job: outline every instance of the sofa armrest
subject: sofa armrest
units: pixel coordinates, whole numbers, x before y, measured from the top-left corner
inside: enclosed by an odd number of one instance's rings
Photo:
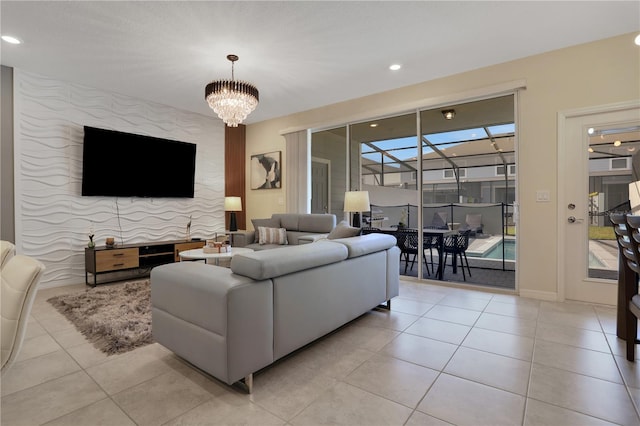
[[[395,237],[391,235],[375,233],[370,234],[331,240],[330,241],[343,244],[347,247],[349,253],[348,257],[351,258],[362,256],[384,250],[388,250],[396,245],[397,241]]]
[[[153,336],[156,341],[199,368],[229,384],[233,383],[273,362],[273,285],[271,280],[257,281],[232,273],[230,269],[196,262],[177,262],[158,266],[151,271],[151,296]]]
[[[255,242],[255,231],[251,230],[252,231],[246,230],[240,230],[232,232],[232,245],[236,247],[244,247]]]

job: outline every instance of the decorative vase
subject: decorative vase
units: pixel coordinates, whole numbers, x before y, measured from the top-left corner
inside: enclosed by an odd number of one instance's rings
[[[88,243],[88,248],[94,248],[95,246],[95,242],[94,244],[93,240],[90,240]]]

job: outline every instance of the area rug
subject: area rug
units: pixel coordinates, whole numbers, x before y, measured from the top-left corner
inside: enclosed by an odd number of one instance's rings
[[[123,353],[153,342],[151,323],[150,292],[150,282],[148,279],[87,289],[83,292],[53,297],[48,300],[53,306],[75,325],[78,330],[98,349],[109,355]]]

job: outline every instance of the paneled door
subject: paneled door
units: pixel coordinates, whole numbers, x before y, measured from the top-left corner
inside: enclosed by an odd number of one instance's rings
[[[637,101],[558,113],[559,158],[558,165],[559,195],[558,200],[558,251],[559,255],[558,294],[560,298],[595,303],[615,305],[617,296],[617,247],[607,215],[608,211],[626,208],[620,200],[628,200],[628,184],[631,180],[631,165],[633,154],[640,149],[638,138],[640,126],[640,105]]]
[[[311,171],[312,179],[312,190],[311,213],[328,213],[330,208],[329,203],[329,163],[325,161],[319,161],[313,158]]]

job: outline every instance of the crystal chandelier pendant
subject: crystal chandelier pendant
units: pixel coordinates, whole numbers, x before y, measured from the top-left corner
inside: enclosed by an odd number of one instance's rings
[[[209,105],[214,111],[223,121],[228,127],[236,127],[243,122],[250,113],[257,107],[259,100],[259,92],[257,88],[248,82],[242,81],[238,81],[234,79],[234,62],[238,60],[238,56],[229,54],[226,58],[232,62],[232,80],[217,80],[210,83],[206,86],[205,93],[205,98]]]

